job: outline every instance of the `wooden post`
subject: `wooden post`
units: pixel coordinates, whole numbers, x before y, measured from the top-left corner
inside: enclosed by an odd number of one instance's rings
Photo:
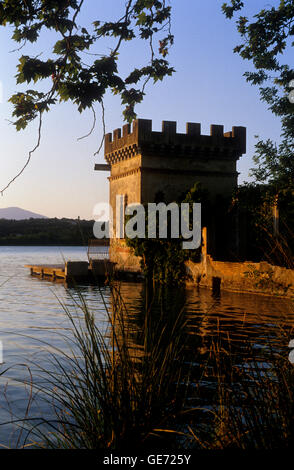
[[[202,259],[206,259],[205,258],[207,255],[207,227],[203,227],[202,230],[202,244],[201,251]]]
[[[273,234],[276,238],[279,234],[279,216],[278,199],[278,195],[277,193],[274,200],[273,211]]]

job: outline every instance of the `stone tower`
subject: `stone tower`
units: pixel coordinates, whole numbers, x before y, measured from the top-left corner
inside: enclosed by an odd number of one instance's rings
[[[186,134],[176,132],[177,122],[167,121],[162,121],[162,132],[152,131],[152,120],[139,119],[133,122],[132,128],[128,124],[105,136],[105,159],[109,165],[96,165],[97,170],[110,170],[110,203],[114,211],[114,233],[115,231],[116,215],[115,210],[116,196],[122,195],[126,204],[155,202],[157,194],[163,194],[165,202],[172,202],[190,189],[196,182],[200,182],[203,188],[207,190],[212,201],[220,197],[230,196],[237,185],[238,174],[236,168],[236,164],[241,155],[246,153],[246,127],[233,127],[232,131],[224,133],[223,125],[210,125],[210,135],[201,135],[201,125],[196,123],[186,123]],[[111,259],[131,269],[135,267],[138,263],[136,259],[130,259],[128,249],[122,240],[114,238],[111,242],[110,255]],[[213,253],[213,242],[211,242],[211,250]]]

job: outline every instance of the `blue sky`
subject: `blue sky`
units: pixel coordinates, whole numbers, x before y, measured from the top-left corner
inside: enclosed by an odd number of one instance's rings
[[[153,130],[161,130],[161,120],[173,120],[178,122],[178,132],[185,132],[185,122],[201,122],[203,134],[209,133],[209,124],[223,124],[227,132],[237,125],[247,126],[247,153],[238,162],[239,182],[248,180],[248,172],[252,164],[252,156],[254,152],[255,135],[265,138],[279,139],[280,123],[266,108],[265,104],[260,102],[258,89],[249,85],[243,76],[244,72],[251,69],[251,65],[232,52],[234,47],[241,42],[233,21],[226,20],[221,11],[222,0],[172,0],[173,14],[172,29],[175,36],[175,44],[169,56],[170,62],[177,71],[174,75],[155,85],[150,83],[143,103],[137,107],[138,117],[153,119]],[[94,172],[94,164],[103,162],[103,150],[98,157],[93,155],[99,146],[102,135],[101,114],[97,108],[97,125],[94,133],[87,139],[77,141],[78,137],[86,135],[92,125],[92,115],[89,111],[81,115],[73,105],[66,103],[55,106],[50,113],[45,115],[41,145],[24,174],[0,198],[0,207],[17,206],[52,217],[91,218],[95,203],[108,201],[108,173]],[[34,147],[37,139],[37,123],[30,125],[25,131],[17,132],[10,123],[12,107],[7,101],[12,94],[19,90],[15,82],[16,65],[20,55],[43,52],[43,56],[49,55],[53,37],[48,34],[42,37],[38,45],[14,53],[10,53],[16,46],[10,39],[10,30],[2,27],[0,34],[1,81],[3,89],[3,98],[0,107],[0,132],[1,138],[0,167],[0,187],[4,187],[24,164],[29,150]],[[124,4],[124,0],[85,0],[85,10],[79,18],[80,25],[101,18],[106,20],[120,15],[117,8]],[[125,76],[132,66],[141,66],[148,55],[147,45],[137,42],[125,44],[120,53],[120,70]],[[123,125],[122,110],[119,98],[109,95],[105,99],[107,133]],[[249,13],[253,13],[268,5],[266,0],[250,1]],[[102,50],[97,48],[97,52],[105,52],[109,46],[105,41]]]

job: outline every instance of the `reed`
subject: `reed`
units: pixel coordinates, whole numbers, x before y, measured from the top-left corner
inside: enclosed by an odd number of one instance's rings
[[[193,420],[189,427],[189,436],[196,448],[209,450],[214,449],[239,449],[246,450],[250,449],[267,450],[290,448],[294,442],[294,366],[289,360],[289,350],[287,346],[292,336],[292,332],[281,328],[278,334],[280,343],[286,346],[280,351],[273,347],[272,338],[268,338],[263,354],[257,352],[251,344],[247,344],[246,359],[236,364],[228,345],[223,345],[220,339],[212,342],[208,363],[202,365],[205,370],[204,375],[214,390],[210,397],[209,406],[199,406],[197,418]]]
[[[23,440],[19,440],[21,447],[34,446],[46,448],[126,450],[130,445],[138,450],[151,448],[242,449],[273,449],[290,447],[294,441],[294,367],[289,360],[288,342],[294,337],[292,330],[279,327],[275,343],[269,336],[265,344],[264,353],[258,352],[248,343],[245,356],[236,358],[229,337],[223,342],[220,336],[212,340],[207,356],[198,355],[202,341],[193,334],[193,345],[189,340],[184,297],[178,298],[177,289],[156,292],[145,289],[141,310],[136,307],[134,314],[124,303],[118,283],[111,282],[111,309],[106,302],[101,291],[108,328],[102,332],[94,312],[90,310],[82,295],[72,300],[76,310],[61,304],[71,328],[71,335],[63,336],[67,349],[54,347],[50,355],[50,367],[42,367],[35,361],[30,363],[31,378],[29,404],[24,419],[12,419],[20,425]],[[36,396],[55,409],[55,416],[51,419],[30,415],[29,408]],[[286,345],[282,350],[275,348],[274,343]]]
[[[280,222],[281,227],[281,231],[276,235],[271,232],[265,227],[262,228],[264,233],[264,239],[265,245],[263,249],[264,258],[273,265],[277,264],[285,267],[290,269],[294,269],[293,243],[294,237],[294,233],[285,221]]]
[[[154,303],[146,300],[145,309],[141,313],[141,324],[134,328],[134,322],[128,320],[128,314],[117,285],[111,284],[112,310],[104,303],[108,324],[107,332],[102,332],[96,322],[95,313],[91,312],[82,296],[75,302],[76,314],[62,304],[72,330],[72,337],[65,338],[70,348],[70,353],[55,347],[50,355],[50,367],[42,367],[36,363],[31,362],[30,367],[35,370],[34,377],[39,379],[33,385],[34,393],[55,409],[55,417],[51,419],[37,417],[20,420],[22,431],[26,430],[26,436],[22,448],[33,442],[44,448],[91,449],[125,449],[130,445],[138,449],[165,445],[168,438],[169,445],[176,445],[177,435],[176,417],[181,411],[185,402],[189,371],[185,363],[185,316],[183,307],[175,313],[166,310],[166,299],[162,298],[155,303],[161,307],[154,310]]]

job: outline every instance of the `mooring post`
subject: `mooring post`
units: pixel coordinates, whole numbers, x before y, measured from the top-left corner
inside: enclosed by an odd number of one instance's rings
[[[275,197],[273,207],[273,234],[276,238],[279,234],[279,217],[278,198],[278,193]]]
[[[207,253],[207,227],[203,227],[202,230],[202,237],[201,254],[202,260],[206,259]]]

